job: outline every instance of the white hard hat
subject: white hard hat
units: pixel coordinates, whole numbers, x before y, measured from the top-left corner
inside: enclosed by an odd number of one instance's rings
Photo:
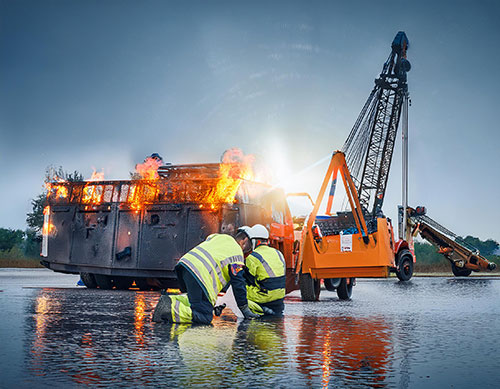
[[[266,227],[260,224],[256,224],[247,231],[245,231],[250,238],[251,239],[257,239],[268,240],[269,238],[269,232]]]
[[[238,228],[237,231],[238,232],[242,231],[243,232],[249,237],[250,240],[251,238],[251,237],[249,233],[249,232],[251,229],[251,227],[247,226],[242,226]]]

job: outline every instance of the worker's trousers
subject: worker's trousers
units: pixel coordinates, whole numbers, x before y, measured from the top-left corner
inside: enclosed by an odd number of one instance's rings
[[[196,279],[188,270],[182,268],[181,275],[186,289],[192,315],[192,323],[210,324],[213,318],[213,306]],[[187,308],[185,305],[182,309],[185,312]],[[185,300],[180,300],[180,302],[185,304]]]

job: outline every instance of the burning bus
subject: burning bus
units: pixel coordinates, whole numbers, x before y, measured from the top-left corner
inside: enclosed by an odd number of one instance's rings
[[[288,275],[293,273],[294,260],[293,255],[294,234],[292,219],[283,190],[253,181],[250,165],[244,161],[232,161],[219,163],[153,166],[135,175],[132,180],[106,181],[99,177],[89,181],[69,182],[61,180],[50,182],[47,186],[47,206],[44,212],[44,220],[41,264],[54,271],[81,275],[82,280],[88,288],[114,289],[126,289],[134,285],[143,290],[178,287],[174,267],[181,256],[213,233],[233,233],[239,226],[260,223],[268,227],[272,244],[285,255]],[[296,289],[292,277],[287,277],[287,290]]]

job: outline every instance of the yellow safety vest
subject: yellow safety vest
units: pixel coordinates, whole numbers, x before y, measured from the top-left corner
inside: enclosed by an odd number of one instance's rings
[[[247,285],[247,298],[258,303],[265,303],[284,298],[285,294],[285,274],[286,266],[284,258],[280,251],[266,245],[259,245],[246,259],[246,266],[249,272],[255,279],[257,285]]]
[[[212,304],[215,304],[218,294],[229,281],[230,277],[228,270],[228,265],[236,263],[244,266],[244,259],[242,249],[232,236],[225,234],[212,234],[203,242],[188,252],[180,259],[178,264],[182,264],[191,270],[192,274],[201,282]]]

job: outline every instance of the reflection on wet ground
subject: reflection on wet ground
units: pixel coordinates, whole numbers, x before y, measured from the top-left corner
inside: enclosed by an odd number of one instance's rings
[[[156,292],[88,290],[74,287],[78,278],[42,271],[0,270],[0,299],[4,312],[0,325],[0,387],[65,386],[88,385],[92,386],[213,387],[353,387],[496,386],[500,377],[497,352],[500,348],[500,306],[498,302],[500,279],[417,278],[404,285],[394,280],[359,280],[351,301],[339,301],[334,293],[323,291],[319,303],[302,303],[297,292],[287,296],[285,318],[271,321],[239,321],[228,310],[210,326],[169,325],[152,323],[150,319],[159,296]]]

